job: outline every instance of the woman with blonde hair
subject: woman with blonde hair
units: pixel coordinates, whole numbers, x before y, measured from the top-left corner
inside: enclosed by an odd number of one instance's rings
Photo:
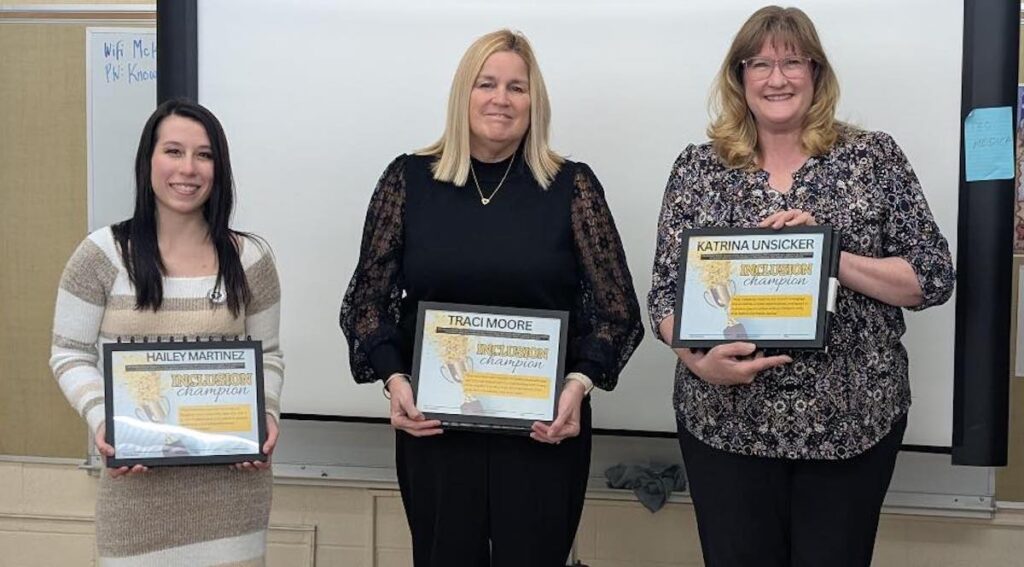
[[[565,564],[581,516],[590,462],[590,388],[611,389],[643,333],[638,305],[622,246],[598,180],[587,165],[566,160],[548,148],[549,102],[541,73],[526,37],[502,29],[479,38],[466,51],[453,78],[444,133],[436,143],[414,155],[401,155],[386,168],[370,201],[358,264],[342,304],[340,323],[347,338],[353,375],[358,382],[382,381],[390,398],[391,422],[396,431],[396,459],[403,502],[412,534],[414,563],[417,567],[474,565],[551,567]],[[488,306],[562,310],[570,313],[565,381],[553,423],[535,422],[529,437],[442,429],[439,421],[426,419],[416,406],[409,381],[418,302],[437,301]]]
[[[917,177],[894,140],[884,133],[859,130],[834,118],[840,88],[811,21],[800,9],[769,6],[756,11],[738,31],[717,78],[713,98],[716,116],[708,129],[710,142],[685,148],[672,167],[661,212],[649,307],[653,328],[664,342],[672,343],[681,229],[720,226],[778,228],[829,223],[842,235],[837,310],[826,352],[756,352],[755,344],[735,341],[703,352],[679,348],[674,397],[680,442],[707,566],[869,565],[882,504],[902,440],[910,404],[907,354],[900,340],[905,328],[901,308],[921,309],[946,302],[956,280],[948,246],[930,212]]]

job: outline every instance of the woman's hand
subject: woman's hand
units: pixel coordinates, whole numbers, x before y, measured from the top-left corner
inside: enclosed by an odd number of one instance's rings
[[[564,386],[559,398],[557,418],[549,425],[542,422],[534,422],[531,429],[530,437],[537,441],[552,444],[557,444],[566,439],[578,436],[580,432],[580,415],[582,401],[585,395],[585,388],[578,380],[568,380]]]
[[[115,456],[115,452],[114,447],[108,444],[105,439],[105,423],[101,423],[95,435],[94,440],[97,449],[104,459]],[[125,466],[117,468],[108,468],[108,473],[111,478],[118,478],[122,476],[148,472],[148,467],[138,464],[131,467]]]
[[[751,383],[759,372],[777,366],[789,363],[793,360],[787,355],[779,355],[767,357],[760,351],[756,351],[756,344],[745,342],[736,342],[718,345],[704,353],[685,348],[673,348],[672,350],[691,372],[706,382],[721,385],[735,385]],[[660,337],[666,344],[671,345],[672,339],[672,331],[675,325],[673,313],[662,320],[658,327]]]
[[[764,356],[763,351],[756,351],[756,345],[748,342],[736,342],[718,345],[704,353],[687,349],[674,349],[693,374],[709,383],[719,385],[739,385],[752,383],[758,373],[793,361],[788,355]]]
[[[777,212],[769,216],[760,222],[758,226],[761,228],[769,228],[776,230],[786,227],[801,226],[816,226],[817,222],[811,213],[798,209],[791,209]]]
[[[266,419],[267,439],[264,443],[262,452],[267,456],[266,461],[251,461],[236,463],[231,466],[237,470],[265,470],[271,468],[271,457],[277,442],[279,434],[279,427],[275,418],[266,413]]]
[[[393,427],[416,437],[424,437],[436,435],[443,433],[440,420],[428,420],[416,407],[411,386],[405,377],[399,376],[390,380],[387,387],[390,394],[390,420]]]

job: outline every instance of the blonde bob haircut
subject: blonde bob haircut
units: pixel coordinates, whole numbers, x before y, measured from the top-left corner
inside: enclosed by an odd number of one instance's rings
[[[746,102],[743,80],[743,60],[758,54],[766,41],[777,48],[786,48],[812,59],[813,96],[811,105],[802,123],[801,144],[803,150],[810,156],[825,154],[836,142],[848,127],[834,119],[839,96],[838,80],[825,54],[814,26],[809,17],[801,9],[767,6],[756,11],[744,24],[735,37],[715,81],[710,98],[710,110],[713,117],[707,133],[719,158],[730,168],[750,170],[757,167],[758,136],[755,120]]]
[[[479,73],[488,58],[497,52],[514,52],[522,58],[528,69],[528,92],[530,99],[530,121],[525,137],[524,158],[537,182],[547,189],[565,160],[549,148],[550,103],[543,79],[529,42],[522,33],[503,29],[485,35],[475,40],[462,57],[453,79],[449,97],[445,128],[441,139],[417,153],[438,157],[432,164],[433,178],[439,181],[450,182],[460,187],[466,184],[470,169],[470,147],[469,108],[470,97]]]

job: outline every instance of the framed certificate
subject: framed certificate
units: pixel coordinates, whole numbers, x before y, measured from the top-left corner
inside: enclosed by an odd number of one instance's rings
[[[104,345],[106,441],[115,448],[115,456],[106,460],[109,467],[138,465],[153,466],[229,463],[267,460],[260,450],[266,438],[266,430],[261,341],[222,341],[109,343]]]
[[[743,341],[755,343],[759,348],[822,349],[826,347],[838,285],[838,235],[828,226],[802,226],[778,230],[727,228],[692,229],[682,231],[673,347],[706,348],[728,342]]]
[[[564,370],[568,320],[568,312],[421,302],[419,306],[413,365],[412,383],[417,406],[429,419],[439,419],[444,427],[528,433],[534,421],[551,421],[555,419]]]

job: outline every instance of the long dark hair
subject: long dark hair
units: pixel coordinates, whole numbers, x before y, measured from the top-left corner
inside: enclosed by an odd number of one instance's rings
[[[252,235],[230,229],[229,223],[233,208],[234,188],[227,141],[221,124],[209,110],[194,102],[184,99],[173,99],[160,104],[147,121],[141,135],[135,162],[136,192],[135,206],[132,218],[113,225],[112,230],[136,296],[136,309],[151,309],[156,312],[162,305],[163,295],[162,279],[165,269],[158,245],[156,201],[151,178],[152,169],[151,162],[156,144],[158,127],[166,117],[174,115],[194,120],[203,126],[210,141],[214,170],[211,192],[203,207],[203,214],[218,261],[218,269],[214,293],[224,287],[228,306],[234,316],[238,316],[243,305],[249,304],[251,293],[240,258],[239,249],[242,240]]]

